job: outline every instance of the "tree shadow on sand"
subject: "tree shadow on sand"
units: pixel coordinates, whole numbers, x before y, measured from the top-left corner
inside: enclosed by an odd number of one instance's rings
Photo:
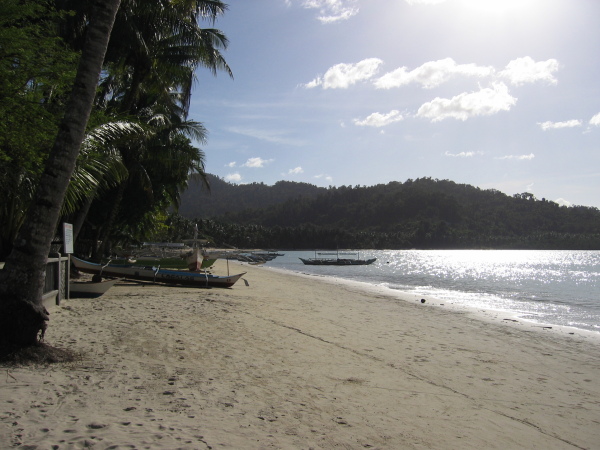
[[[0,365],[5,366],[24,366],[38,364],[49,364],[71,362],[81,359],[81,355],[71,351],[57,348],[45,343],[39,343],[31,346],[22,347],[4,344],[0,344]]]

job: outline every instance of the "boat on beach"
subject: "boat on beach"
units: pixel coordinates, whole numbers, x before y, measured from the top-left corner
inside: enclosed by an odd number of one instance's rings
[[[141,266],[122,264],[109,264],[103,265],[83,260],[73,256],[72,255],[71,260],[74,266],[82,272],[104,276],[126,278],[126,279],[187,286],[203,288],[208,287],[213,287],[228,288],[234,285],[246,272],[234,275],[221,276],[213,275],[207,272],[193,272],[180,270],[166,269],[150,266]]]
[[[188,269],[192,272],[198,272],[206,269],[213,265],[217,258],[209,258],[208,254],[203,247],[209,241],[202,239],[198,239],[198,225],[195,223],[194,230],[194,235],[193,239],[184,241],[184,243],[189,244],[191,243],[192,247],[191,251],[181,255],[186,261],[188,265]]]
[[[194,247],[191,251],[181,256],[185,257],[188,267],[189,271],[196,272],[210,268],[215,262],[217,258],[211,258],[209,254],[202,248]]]
[[[101,296],[122,279],[120,278],[100,281],[77,281],[71,280],[69,283],[69,298],[96,298]]]
[[[315,258],[298,258],[306,265],[331,265],[338,266],[369,265],[376,261],[377,258],[364,259],[360,259],[359,252],[346,252],[342,253],[338,252],[315,252]]]

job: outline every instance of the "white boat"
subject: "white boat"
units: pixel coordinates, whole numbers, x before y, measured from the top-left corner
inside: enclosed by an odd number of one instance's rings
[[[119,278],[115,278],[117,279],[105,280],[97,282],[93,281],[77,281],[71,280],[69,283],[69,298],[96,298],[101,296],[105,293],[121,279]]]

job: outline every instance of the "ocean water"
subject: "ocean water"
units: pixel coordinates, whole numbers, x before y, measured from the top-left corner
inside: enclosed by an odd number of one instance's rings
[[[360,259],[377,258],[376,262],[368,266],[306,266],[298,259],[314,257],[314,252],[287,252],[266,264],[271,267],[298,272],[350,279],[406,292],[424,297],[434,297],[451,304],[487,310],[505,311],[525,320],[539,323],[574,327],[600,333],[600,251],[474,250],[421,250],[391,251],[365,250],[360,252]]]

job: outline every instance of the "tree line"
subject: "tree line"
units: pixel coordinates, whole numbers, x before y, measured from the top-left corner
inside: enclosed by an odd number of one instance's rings
[[[189,214],[186,220],[197,223],[206,236],[220,243],[238,247],[291,248],[303,249],[318,248],[456,249],[479,248],[508,249],[600,249],[600,211],[596,208],[581,206],[566,207],[545,199],[537,199],[532,193],[521,193],[510,196],[493,189],[485,190],[447,180],[421,178],[402,182],[393,182],[371,186],[347,186],[313,189],[308,192],[303,184],[298,184],[298,195],[293,195],[294,182],[286,184],[286,193],[276,202],[269,200],[279,196],[272,192],[267,199],[256,198],[256,189],[227,184],[222,191],[217,183],[210,194],[214,203],[228,197],[229,212],[210,216],[215,210],[208,208],[202,216],[194,219]],[[269,203],[266,207],[243,208],[247,203],[242,200],[251,192],[254,204]],[[194,196],[200,207],[204,200],[204,196]],[[236,192],[241,201],[235,202]]]

